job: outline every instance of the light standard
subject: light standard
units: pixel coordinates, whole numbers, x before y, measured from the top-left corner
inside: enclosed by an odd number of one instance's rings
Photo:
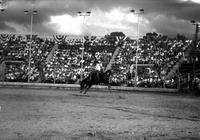
[[[194,43],[194,47],[198,46],[197,45],[198,35],[200,22],[197,22],[193,20],[191,20],[191,23],[196,26],[195,34]]]
[[[0,68],[0,71],[2,71],[2,77],[0,77],[0,80],[4,81],[5,79],[5,74],[6,66],[5,65],[3,66],[4,65],[0,66],[3,68]],[[2,12],[6,11],[5,10],[3,6],[2,1],[0,1],[0,11]],[[3,52],[3,57],[5,57],[4,50]]]
[[[81,59],[81,73],[80,78],[82,82],[83,76],[83,69],[84,55],[84,42],[85,44],[84,37],[84,33],[83,35],[83,42],[81,50],[82,50]],[[84,24],[85,18],[86,16],[90,16],[91,12],[90,11],[83,13],[79,11],[78,13],[77,11],[78,15],[79,16],[83,16],[83,26]]]
[[[2,7],[0,7],[1,12],[4,12],[6,10]]]
[[[33,17],[35,14],[36,16],[38,12],[35,10],[31,12],[30,12],[26,10],[25,12],[24,10],[24,14],[27,15],[29,15],[31,19],[30,28],[30,39],[29,54],[28,69],[28,84],[30,82],[31,70],[31,56],[32,42],[32,31],[33,21]]]
[[[5,9],[3,1],[0,1],[0,8],[1,12],[5,11]]]
[[[138,61],[138,54],[139,40],[139,16],[140,14],[144,14],[144,9],[140,9],[139,11],[131,10],[130,12],[137,15],[138,24],[137,25],[137,39],[136,54],[136,60],[135,65],[136,69],[135,70],[135,75],[134,79],[135,83],[135,88],[137,86],[137,82],[138,72],[138,65],[137,67]]]
[[[191,20],[191,22],[194,26],[195,24],[196,29],[195,30],[194,43],[192,47],[193,52],[197,47],[198,37],[198,35],[200,22],[197,22],[193,20]],[[196,68],[196,54],[192,54],[193,60],[193,76],[196,77],[196,73],[195,68],[196,70],[195,66]]]

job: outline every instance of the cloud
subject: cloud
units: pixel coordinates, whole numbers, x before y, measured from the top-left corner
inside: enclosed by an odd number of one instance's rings
[[[51,19],[49,23],[46,23],[53,28],[54,28],[55,32],[63,34],[71,34],[82,35],[86,33],[88,33],[102,36],[109,33],[111,31],[122,31],[127,34],[132,35],[134,35],[130,32],[134,32],[134,34],[137,29],[137,24],[138,22],[137,17],[138,16],[131,13],[125,8],[114,8],[109,11],[103,11],[100,9],[95,9],[93,10],[91,15],[90,16],[86,16],[85,19],[83,17],[75,16],[74,17],[68,14],[66,14],[58,16],[51,16]],[[142,22],[145,27],[149,22],[146,20],[142,19]]]
[[[27,28],[26,29],[23,25],[17,24],[13,22],[5,22],[6,26],[7,26],[16,31],[17,32],[30,33],[29,29],[28,31]]]
[[[187,2],[191,2],[200,4],[200,1],[198,0],[182,0],[180,1]]]
[[[171,36],[173,36],[177,34],[183,34],[189,36],[190,38],[193,33],[193,27],[187,20],[179,19],[175,18],[177,17],[171,16],[167,16],[159,14],[157,15],[152,15],[151,25],[150,26],[155,28],[156,30],[156,32]]]
[[[193,32],[193,26],[188,22],[193,19],[198,21],[200,14],[200,6],[199,1],[195,0],[133,0],[73,0],[56,0],[58,1],[52,0],[4,0],[6,8],[6,11],[0,13],[0,31],[6,31],[19,33],[28,31],[30,27],[29,17],[23,14],[23,10],[30,10],[34,9],[38,10],[38,15],[34,17],[34,32],[41,33],[47,33],[51,34],[56,33],[70,33],[78,34],[83,32],[81,21],[81,19],[77,17],[76,12],[79,11],[86,11],[91,10],[92,14],[86,21],[86,27],[91,33],[96,34],[102,34],[110,31],[114,31],[121,30],[127,33],[127,34],[134,35],[136,31],[137,21],[135,17],[129,13],[131,9],[137,10],[141,8],[145,9],[145,13],[142,17],[140,24],[140,30],[141,34],[145,34],[145,32],[156,31],[165,34],[175,35],[179,32],[187,34]],[[77,31],[69,31],[73,29],[77,29]],[[68,20],[67,23],[64,19]]]
[[[62,34],[71,34],[80,35],[82,30],[82,26],[80,17],[72,17],[71,15],[65,14],[66,15],[56,16],[51,16],[50,21],[47,25],[52,27],[55,32]]]

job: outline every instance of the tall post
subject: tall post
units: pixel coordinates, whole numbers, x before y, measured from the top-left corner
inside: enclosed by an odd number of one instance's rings
[[[195,30],[194,43],[192,47],[192,51],[195,50],[196,50],[197,46],[198,39],[198,35],[200,22],[197,22],[193,20],[191,20],[191,22],[194,26],[195,24],[196,29]],[[195,78],[196,76],[196,67],[195,69],[196,65],[196,55],[192,55],[192,62],[193,66],[192,64],[192,70],[193,78]],[[193,83],[191,88],[192,88],[193,91],[194,85]],[[191,79],[193,80],[195,79]]]
[[[199,25],[200,23],[195,23],[195,28],[196,26],[195,32],[194,45],[194,47],[197,47],[198,35],[199,29]]]
[[[135,88],[137,86],[137,82],[138,72],[138,64],[137,66],[138,62],[138,54],[139,40],[139,14],[137,14],[138,23],[137,26],[137,40],[136,53],[136,62],[135,75],[135,81],[134,79],[135,83]]]
[[[32,51],[31,53],[32,47],[32,31],[33,19],[33,15],[32,14],[30,15],[31,19],[31,25],[30,23],[31,27],[30,39],[30,43],[29,46],[30,44],[29,49],[29,59],[28,72],[29,70],[28,77],[28,83],[30,83],[31,71],[31,63]]]
[[[195,37],[194,44],[194,48],[197,48],[198,37],[199,25],[200,24],[196,24]],[[193,76],[196,77],[196,73],[195,68],[196,70],[195,66],[196,68],[196,56],[193,56]]]
[[[5,11],[5,5],[3,1],[0,1],[0,8],[1,12]]]
[[[30,12],[26,10],[25,12],[24,10],[24,14],[26,15],[30,15],[30,40],[29,49],[29,53],[28,68],[28,83],[30,83],[31,71],[31,63],[32,51],[31,53],[32,49],[32,35],[33,21],[33,16],[36,15],[37,15],[37,11],[34,11]]]
[[[3,83],[5,79],[5,75],[6,67],[5,62],[1,61],[0,64],[0,81],[3,81]],[[2,2],[0,2],[0,12],[4,12],[5,10]],[[5,57],[4,50],[2,55],[4,56],[2,57]]]
[[[137,26],[137,42],[136,51],[135,66],[135,75],[134,79],[135,83],[136,84],[134,84],[136,88],[137,86],[138,72],[138,54],[139,40],[140,35],[139,30],[139,16],[140,14],[144,14],[144,9],[140,9],[137,13],[135,10],[131,10],[132,13],[137,15],[137,23],[138,21]]]
[[[83,70],[84,56],[84,51],[85,45],[84,47],[85,42],[84,35],[83,33],[83,42],[82,46],[81,50],[82,48],[81,57],[81,73],[80,78],[82,82],[83,76]],[[85,24],[85,20],[86,16],[90,16],[91,12],[89,11],[85,13],[83,13],[79,11],[78,13],[77,11],[78,15],[79,16],[83,16],[83,26]]]

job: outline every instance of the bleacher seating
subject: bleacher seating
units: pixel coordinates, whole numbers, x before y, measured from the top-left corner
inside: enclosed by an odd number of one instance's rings
[[[81,68],[80,63],[83,44],[83,40],[79,38],[77,39],[70,39],[66,37],[60,38],[61,40],[50,38],[50,39],[39,37],[33,38],[32,48],[31,71],[31,82],[36,82],[40,76],[40,71],[43,71],[44,78],[43,82],[58,83],[77,83],[80,76]],[[172,38],[155,33],[147,33],[144,37],[140,38],[138,50],[138,64],[148,64],[144,66],[138,66],[138,86],[161,87],[165,76],[177,65],[184,56],[192,42],[191,40]],[[1,59],[17,61],[23,61],[24,63],[17,65],[9,65],[5,75],[5,81],[23,81],[27,80],[29,55],[29,48],[30,42],[22,36],[18,37],[15,34],[15,40],[10,39],[0,43],[1,51],[6,55],[1,55]],[[133,39],[127,39],[118,50],[118,52],[114,58],[112,68],[113,72],[112,77],[112,85],[133,85],[134,71],[132,69],[136,61],[136,56],[137,42]],[[84,77],[94,68],[94,62],[102,63],[104,70],[109,63],[116,50],[116,46],[108,42],[103,38],[96,38],[93,40],[86,40],[84,47]],[[175,81],[172,76],[168,83],[174,86]],[[38,62],[41,62],[42,68],[38,69]]]

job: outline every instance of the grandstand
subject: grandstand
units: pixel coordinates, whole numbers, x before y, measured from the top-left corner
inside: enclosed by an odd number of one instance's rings
[[[84,43],[84,78],[93,68],[94,61],[101,62],[104,70],[111,68],[113,70],[112,81],[112,85],[125,86],[132,86],[135,84],[133,79],[134,75],[136,51],[136,40],[130,38],[124,39],[122,43],[117,44],[118,39],[111,41],[104,37],[85,36],[85,38],[74,36],[56,35],[48,37],[43,37],[34,35],[32,44],[31,73],[31,82],[57,83],[68,84],[73,84],[78,82],[81,70],[80,64],[81,60],[81,48]],[[139,55],[138,62],[138,77],[137,83],[138,87],[157,87],[180,88],[180,86],[185,84],[189,85],[189,83],[180,84],[180,81],[189,81],[187,74],[198,73],[194,76],[198,76],[200,55],[199,46],[194,48],[191,40],[174,38],[173,39],[166,36],[155,33],[147,33],[146,35],[139,39],[139,46],[138,51]],[[24,82],[27,80],[28,70],[28,59],[30,39],[28,35],[1,35],[0,51],[1,81],[16,82]]]

